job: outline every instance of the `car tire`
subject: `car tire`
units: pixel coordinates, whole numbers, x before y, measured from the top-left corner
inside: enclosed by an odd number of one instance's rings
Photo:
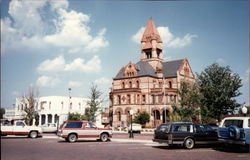
[[[72,143],[76,142],[77,138],[77,135],[75,134],[70,134],[67,139],[68,141],[68,142]]]
[[[108,134],[104,133],[102,135],[101,133],[100,140],[103,142],[107,142],[109,137]]]
[[[188,149],[192,149],[194,147],[195,143],[193,139],[191,138],[187,138],[184,142],[184,147]]]
[[[31,131],[29,135],[30,139],[31,137],[32,139],[37,138],[38,134],[37,131]]]

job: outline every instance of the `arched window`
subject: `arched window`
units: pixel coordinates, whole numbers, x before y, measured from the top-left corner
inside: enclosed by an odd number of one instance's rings
[[[169,88],[172,88],[172,83],[173,82],[169,81]]]
[[[131,104],[131,97],[128,93],[127,98],[127,104]]]
[[[124,90],[125,86],[125,83],[123,81],[122,83],[122,87]]]
[[[118,95],[118,104],[121,104],[121,97],[122,96]]]
[[[140,84],[139,81],[136,81],[136,87],[139,88],[140,88]]]
[[[118,114],[118,121],[121,121],[121,112],[119,110],[117,114]]]
[[[132,88],[132,82],[130,80],[129,85],[129,87]]]

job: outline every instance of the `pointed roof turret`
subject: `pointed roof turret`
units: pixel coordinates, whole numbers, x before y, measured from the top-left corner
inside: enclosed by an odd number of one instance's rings
[[[148,42],[148,41],[150,42],[151,40],[155,40],[159,43],[162,43],[162,41],[160,37],[159,32],[158,32],[153,20],[151,16],[151,18],[149,20],[143,35],[141,41],[142,42]]]

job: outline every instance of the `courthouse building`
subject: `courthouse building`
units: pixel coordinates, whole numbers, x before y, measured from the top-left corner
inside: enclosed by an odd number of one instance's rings
[[[113,78],[112,89],[110,93],[110,107],[113,127],[125,127],[128,125],[130,109],[135,113],[145,111],[150,114],[150,122],[145,126],[150,127],[155,127],[162,123],[166,122],[170,120],[168,113],[172,111],[172,106],[180,103],[179,102],[178,90],[182,81],[193,82],[196,80],[189,63],[188,59],[168,60],[163,60],[163,53],[164,53],[162,40],[152,18],[150,18],[143,35],[141,39],[141,56],[140,61],[136,63],[130,62],[121,68],[115,77]]]

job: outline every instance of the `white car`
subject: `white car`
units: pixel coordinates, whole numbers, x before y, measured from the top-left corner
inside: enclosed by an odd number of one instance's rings
[[[132,125],[132,129],[133,133],[141,133],[142,129],[142,126],[140,124],[134,123]],[[128,133],[130,133],[131,129],[131,124],[128,128]]]
[[[13,135],[17,135],[28,136],[31,138],[36,138],[41,135],[42,132],[41,127],[34,126],[30,126],[26,125],[24,121],[14,121],[14,124],[12,125],[7,125],[1,126],[1,136]]]
[[[55,123],[50,123],[42,125],[42,131],[45,132],[57,132],[57,124]]]

